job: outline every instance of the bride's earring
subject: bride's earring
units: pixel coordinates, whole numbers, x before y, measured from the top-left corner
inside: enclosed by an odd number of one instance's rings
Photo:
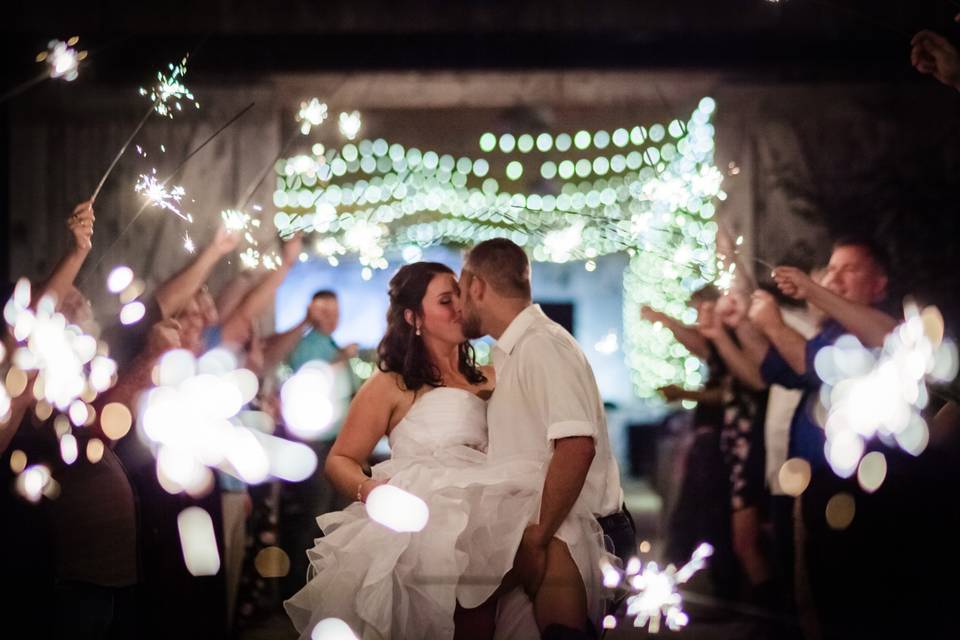
[[[420,336],[421,336],[421,331],[419,326],[417,326],[415,333],[415,335]]]

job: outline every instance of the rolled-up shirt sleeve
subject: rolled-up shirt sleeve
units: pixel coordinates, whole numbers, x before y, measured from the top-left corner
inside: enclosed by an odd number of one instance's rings
[[[599,423],[601,418],[597,413],[599,395],[582,355],[558,338],[547,335],[530,336],[523,345],[521,384],[524,395],[533,410],[547,427],[547,437],[550,442],[563,438],[582,436],[596,438],[599,433]]]

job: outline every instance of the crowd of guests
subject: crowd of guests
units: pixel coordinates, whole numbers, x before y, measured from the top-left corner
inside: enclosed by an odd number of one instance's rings
[[[861,486],[856,476],[842,479],[827,463],[820,393],[823,384],[815,370],[817,354],[848,333],[869,348],[878,348],[901,321],[896,301],[888,300],[889,266],[884,250],[868,238],[838,238],[826,266],[809,272],[788,265],[775,268],[769,288],[734,288],[723,295],[710,284],[691,296],[699,320],[692,326],[645,306],[642,317],[667,327],[687,349],[708,364],[707,383],[700,389],[662,388],[666,400],[696,400],[693,440],[687,452],[682,489],[669,523],[667,556],[680,563],[700,540],[711,540],[719,550],[712,562],[713,592],[724,602],[744,601],[772,638],[790,633],[810,638],[888,637],[896,633],[917,637],[950,637],[949,606],[956,589],[936,583],[932,576],[943,571],[955,575],[960,556],[954,550],[960,511],[938,493],[957,482],[956,406],[946,397],[933,396],[925,411],[932,428],[929,447],[917,458],[875,441],[867,448],[884,452],[889,469],[881,489]],[[800,460],[809,473],[800,486],[781,487],[780,470],[787,460]],[[842,493],[853,497],[852,521],[830,517],[828,503]]]
[[[681,563],[699,541],[710,540],[717,549],[710,570],[718,602],[747,602],[746,610],[768,624],[769,637],[951,637],[954,587],[936,578],[960,576],[956,537],[960,530],[960,511],[951,496],[958,480],[956,429],[960,412],[955,402],[932,395],[926,412],[932,435],[926,451],[917,458],[874,443],[888,458],[887,482],[872,493],[833,472],[824,455],[824,431],[817,413],[821,383],[813,368],[817,353],[847,333],[876,349],[899,322],[898,302],[886,299],[892,273],[885,252],[872,239],[837,239],[827,265],[807,272],[789,265],[775,268],[769,288],[738,285],[725,294],[708,285],[690,297],[698,319],[692,326],[647,307],[642,317],[660,323],[709,368],[704,387],[695,391],[673,386],[660,390],[668,401],[695,400],[693,441],[687,452],[681,491],[669,523],[667,557]],[[123,436],[108,437],[97,420],[72,432],[82,453],[95,440],[105,444],[99,456],[80,455],[71,465],[64,462],[59,440],[67,432],[31,393],[35,372],[12,398],[0,430],[0,484],[9,489],[25,465],[45,464],[57,480],[58,496],[32,504],[10,490],[0,491],[0,561],[6,581],[3,628],[11,637],[102,638],[221,638],[236,635],[263,610],[270,611],[304,584],[307,560],[304,552],[320,534],[315,518],[348,503],[322,477],[324,462],[337,433],[336,423],[313,447],[318,459],[317,472],[304,482],[247,486],[228,473],[218,473],[203,494],[169,493],[158,478],[153,454],[134,429]],[[340,318],[336,292],[318,290],[296,327],[264,337],[259,327],[275,293],[301,252],[297,236],[283,243],[279,268],[256,276],[240,275],[215,300],[205,286],[217,265],[238,246],[239,235],[222,229],[183,269],[145,295],[146,315],[131,327],[118,324],[98,331],[90,304],[73,283],[91,249],[95,218],[92,202],[84,202],[67,219],[71,245],[46,279],[33,287],[32,306],[48,295],[70,322],[105,340],[118,367],[115,384],[92,402],[98,413],[110,402],[135,407],[137,396],[152,385],[152,373],[163,353],[182,348],[199,355],[218,345],[230,349],[261,381],[255,405],[282,425],[276,394],[283,375],[319,359],[343,371],[337,399],[340,418],[358,383],[348,367],[357,345],[338,346],[332,337]],[[201,506],[212,518],[223,569],[212,576],[191,576],[183,561],[176,516],[189,506]],[[936,33],[922,32],[913,39],[912,61],[919,71],[960,89],[960,57],[955,47]],[[290,563],[279,584],[267,582],[255,566],[258,551],[278,545]],[[778,479],[786,460],[805,460],[811,474],[803,492],[789,495]],[[840,492],[854,496],[854,518],[839,528],[827,518],[827,503]],[[4,322],[2,334],[5,355],[16,351],[14,336]],[[0,295],[5,302],[14,292],[9,282]]]
[[[13,399],[0,431],[0,481],[6,489],[1,493],[0,563],[13,590],[5,603],[5,627],[18,631],[11,637],[134,638],[221,638],[235,636],[261,614],[270,614],[306,580],[306,550],[320,534],[315,516],[345,504],[323,479],[323,460],[338,430],[335,422],[321,441],[311,443],[320,460],[314,475],[299,483],[272,483],[249,487],[229,473],[218,472],[206,492],[169,494],[158,477],[154,455],[134,428],[123,436],[105,434],[99,419],[72,431],[80,455],[70,464],[64,462],[59,440],[67,432],[31,393],[36,371],[31,373],[25,390]],[[355,344],[341,349],[331,337],[340,321],[337,294],[319,290],[305,311],[304,320],[287,331],[264,336],[259,328],[278,288],[302,251],[297,236],[282,243],[280,267],[257,276],[241,272],[215,300],[205,285],[218,264],[237,247],[240,235],[223,229],[178,272],[141,298],[147,309],[142,320],[127,327],[121,324],[98,329],[89,303],[73,283],[91,249],[95,217],[92,202],[84,202],[67,219],[71,245],[49,276],[33,288],[32,307],[48,295],[68,321],[106,343],[117,366],[115,384],[91,403],[99,416],[107,404],[120,402],[136,414],[136,398],[153,384],[151,374],[162,355],[173,349],[187,349],[197,356],[217,346],[231,350],[260,380],[260,394],[251,404],[272,416],[283,431],[277,403],[280,382],[308,362],[320,360],[332,365],[335,379],[334,416],[341,419],[358,382],[348,363],[358,352]],[[201,506],[213,520],[221,568],[214,576],[193,576],[186,570],[176,516],[189,506]],[[47,465],[60,494],[33,504],[11,489],[24,465]],[[292,565],[281,588],[267,583],[255,566],[256,552],[267,547],[280,547]],[[17,349],[12,331],[2,327],[6,355]],[[101,457],[85,455],[90,441],[105,443]],[[2,292],[4,302],[13,294],[12,282]]]

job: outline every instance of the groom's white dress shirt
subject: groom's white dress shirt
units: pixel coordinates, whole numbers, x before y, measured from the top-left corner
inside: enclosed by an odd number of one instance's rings
[[[604,410],[595,378],[588,361],[576,341],[562,326],[548,318],[538,305],[531,305],[515,318],[501,336],[493,350],[493,361],[497,376],[496,387],[487,409],[489,435],[488,456],[492,460],[515,456],[548,459],[552,454],[554,440],[575,436],[589,436],[594,439],[596,452],[579,499],[599,518],[619,511],[623,500],[618,465],[611,451]]]

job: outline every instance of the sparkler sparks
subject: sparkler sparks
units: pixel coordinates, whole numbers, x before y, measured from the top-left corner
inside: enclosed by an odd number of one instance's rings
[[[172,63],[168,64],[169,74],[165,76],[161,71],[157,71],[157,83],[148,89],[141,87],[139,91],[140,95],[148,96],[153,104],[153,110],[159,115],[173,118],[173,110],[182,111],[181,103],[182,99],[194,101],[195,107],[199,109],[199,103],[195,101],[195,97],[181,81],[187,71],[186,67],[187,59],[185,56],[176,66]]]
[[[135,192],[143,194],[150,205],[168,210],[187,222],[192,222],[192,216],[182,213],[178,206],[186,192],[182,186],[175,186],[168,191],[164,183],[156,179],[156,169],[153,169],[151,174],[142,174],[134,188]]]
[[[193,495],[203,494],[212,486],[213,478],[210,467],[220,468],[250,483],[263,482],[269,475],[298,482],[316,469],[316,456],[306,445],[277,438],[258,431],[258,427],[265,422],[272,429],[272,421],[264,413],[243,411],[243,406],[258,394],[258,382],[254,373],[238,367],[235,356],[226,349],[213,349],[197,359],[188,351],[179,349],[165,353],[155,371],[154,378],[159,384],[147,392],[142,399],[137,427],[152,445],[156,458],[157,476],[165,490],[173,494],[185,491]]]
[[[12,355],[12,363],[22,371],[37,371],[37,378],[32,388],[35,397],[56,406],[60,411],[66,411],[81,396],[91,399],[111,386],[116,369],[115,363],[104,355],[98,354],[100,347],[96,339],[83,333],[79,327],[68,323],[67,319],[56,311],[53,299],[46,296],[38,303],[36,313],[29,309],[30,293],[29,281],[19,281],[14,295],[4,306],[4,317],[14,329],[14,335],[20,345]]]
[[[192,239],[189,234],[189,232],[185,232],[183,246],[186,251],[191,254],[195,253],[196,249],[195,245]]]
[[[820,398],[825,410],[826,457],[835,473],[842,477],[850,477],[860,466],[867,441],[875,437],[889,445],[894,445],[911,454],[918,455],[925,449],[929,437],[928,426],[920,415],[928,400],[925,380],[951,381],[957,374],[957,348],[952,342],[943,340],[943,319],[936,307],[927,307],[922,312],[911,302],[905,305],[905,321],[890,334],[879,352],[868,351],[854,336],[842,336],[833,346],[822,349],[814,361],[816,373],[824,383]],[[873,491],[883,482],[881,473],[879,480],[866,482]]]
[[[706,565],[706,561],[713,553],[713,547],[707,543],[701,543],[693,553],[689,562],[679,569],[671,564],[661,571],[657,563],[651,562],[643,566],[638,558],[631,558],[623,572],[604,561],[601,564],[605,587],[614,588],[623,585],[632,593],[627,599],[627,616],[634,616],[634,627],[646,627],[650,633],[658,633],[664,623],[671,631],[677,631],[687,625],[689,618],[682,608],[683,600],[678,590],[679,585],[686,583],[694,574]]]
[[[395,486],[386,484],[374,488],[367,497],[366,506],[367,513],[372,519],[397,532],[414,532],[421,531],[426,525],[429,519],[429,509],[426,503],[418,497]]]
[[[300,110],[297,116],[297,121],[301,123],[301,134],[308,135],[313,127],[319,126],[328,118],[328,108],[326,104],[321,102],[316,98],[312,98],[309,102],[302,102]]]
[[[349,140],[354,140],[357,136],[362,125],[361,114],[355,110],[350,113],[342,112],[339,116],[339,121],[338,125],[340,133]]]
[[[66,41],[51,40],[46,51],[39,53],[36,57],[37,62],[47,62],[50,78],[62,78],[66,81],[74,81],[78,76],[78,67],[80,62],[87,57],[87,51],[76,51],[73,47],[79,42],[79,37],[75,36]]]

